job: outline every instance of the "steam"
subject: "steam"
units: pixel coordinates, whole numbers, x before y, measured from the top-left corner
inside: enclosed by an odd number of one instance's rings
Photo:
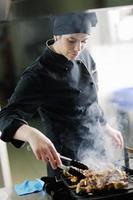
[[[90,137],[90,135],[86,136],[86,143],[85,141],[81,142],[78,152],[78,159],[85,164],[91,168],[97,170],[102,169],[107,167],[112,163],[119,165],[122,165],[121,161],[123,160],[123,150],[120,150],[122,149],[116,147],[113,142],[111,137],[106,133],[100,124],[96,125],[98,126],[92,126],[90,132],[92,133]],[[120,129],[122,130],[123,128],[120,122],[120,120],[117,120],[115,121],[116,125],[114,126],[113,127],[120,130]],[[94,144],[92,146],[90,145],[87,146],[87,143],[90,144],[90,140],[94,140]]]

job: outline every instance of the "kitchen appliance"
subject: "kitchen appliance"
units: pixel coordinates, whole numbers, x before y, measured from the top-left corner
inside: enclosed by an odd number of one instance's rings
[[[68,180],[67,182],[66,176],[63,175],[62,170],[60,170],[60,178],[57,179],[56,177],[52,178],[53,177],[42,177],[42,179],[45,183],[45,189],[50,196],[51,196],[52,200],[94,200],[132,200],[133,198],[133,171],[130,167],[130,159],[133,159],[129,157],[128,156],[128,152],[126,151],[125,157],[126,156],[122,162],[126,165],[121,167],[126,171],[126,172],[128,175],[128,187],[126,187],[122,189],[116,189],[104,190],[93,193],[87,194],[76,194],[75,190],[69,187],[70,185]],[[126,162],[128,162],[128,166],[127,164]],[[65,161],[67,160],[66,158]]]
[[[47,193],[51,195],[52,200],[75,200],[73,199],[78,200],[132,200],[133,198],[133,181],[130,181],[129,179],[129,185],[127,188],[123,189],[114,190],[104,191],[96,192],[95,194],[87,195],[80,195],[76,194],[73,190],[68,187],[67,182],[64,181],[62,177],[60,180],[56,180],[56,178],[49,178],[49,181],[47,182],[46,183],[45,178],[44,176],[42,180],[44,180],[46,184],[46,189]]]

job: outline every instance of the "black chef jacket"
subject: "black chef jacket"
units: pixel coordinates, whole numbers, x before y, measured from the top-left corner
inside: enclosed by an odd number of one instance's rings
[[[24,142],[12,138],[18,128],[23,124],[28,124],[29,119],[38,111],[39,113],[45,128],[45,134],[50,138],[59,152],[68,156],[75,157],[78,148],[82,141],[88,144],[93,145],[96,137],[98,137],[98,130],[99,124],[105,124],[106,122],[103,116],[103,113],[98,104],[97,99],[97,79],[96,66],[88,50],[84,49],[80,54],[77,59],[71,61],[62,55],[55,53],[48,46],[54,41],[49,40],[41,56],[30,66],[23,73],[13,94],[9,100],[8,104],[4,107],[0,113],[0,129],[2,133],[1,139],[6,142],[11,142],[17,147],[21,146]]]

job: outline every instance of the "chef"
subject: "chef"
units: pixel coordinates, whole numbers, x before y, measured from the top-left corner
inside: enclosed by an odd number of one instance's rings
[[[117,146],[123,147],[123,140],[122,135],[119,131],[114,129],[107,123],[103,113],[98,103],[97,90],[97,74],[96,65],[92,57],[86,47],[90,34],[91,28],[96,26],[97,22],[96,14],[93,12],[81,12],[79,13],[72,13],[56,16],[54,17],[53,24],[53,38],[47,41],[45,49],[42,53],[23,73],[8,103],[0,112],[0,129],[2,133],[1,139],[6,142],[10,142],[15,146],[19,148],[26,142],[28,142],[37,159],[48,163],[48,175],[53,177],[56,173],[56,168],[61,166],[60,154],[75,159],[79,159],[78,155],[78,151],[81,146],[92,149],[101,148],[102,144],[99,145],[98,140],[107,134],[111,137]],[[44,128],[43,130],[39,130],[31,126],[28,122],[37,111],[39,114]],[[100,130],[103,130],[104,135]]]

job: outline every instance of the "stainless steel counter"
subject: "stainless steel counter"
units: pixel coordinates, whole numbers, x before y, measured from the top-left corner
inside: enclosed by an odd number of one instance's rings
[[[44,192],[43,191],[38,193],[31,194],[22,196],[18,196],[15,192],[13,188],[0,188],[0,200],[51,200],[50,196],[48,195]]]

